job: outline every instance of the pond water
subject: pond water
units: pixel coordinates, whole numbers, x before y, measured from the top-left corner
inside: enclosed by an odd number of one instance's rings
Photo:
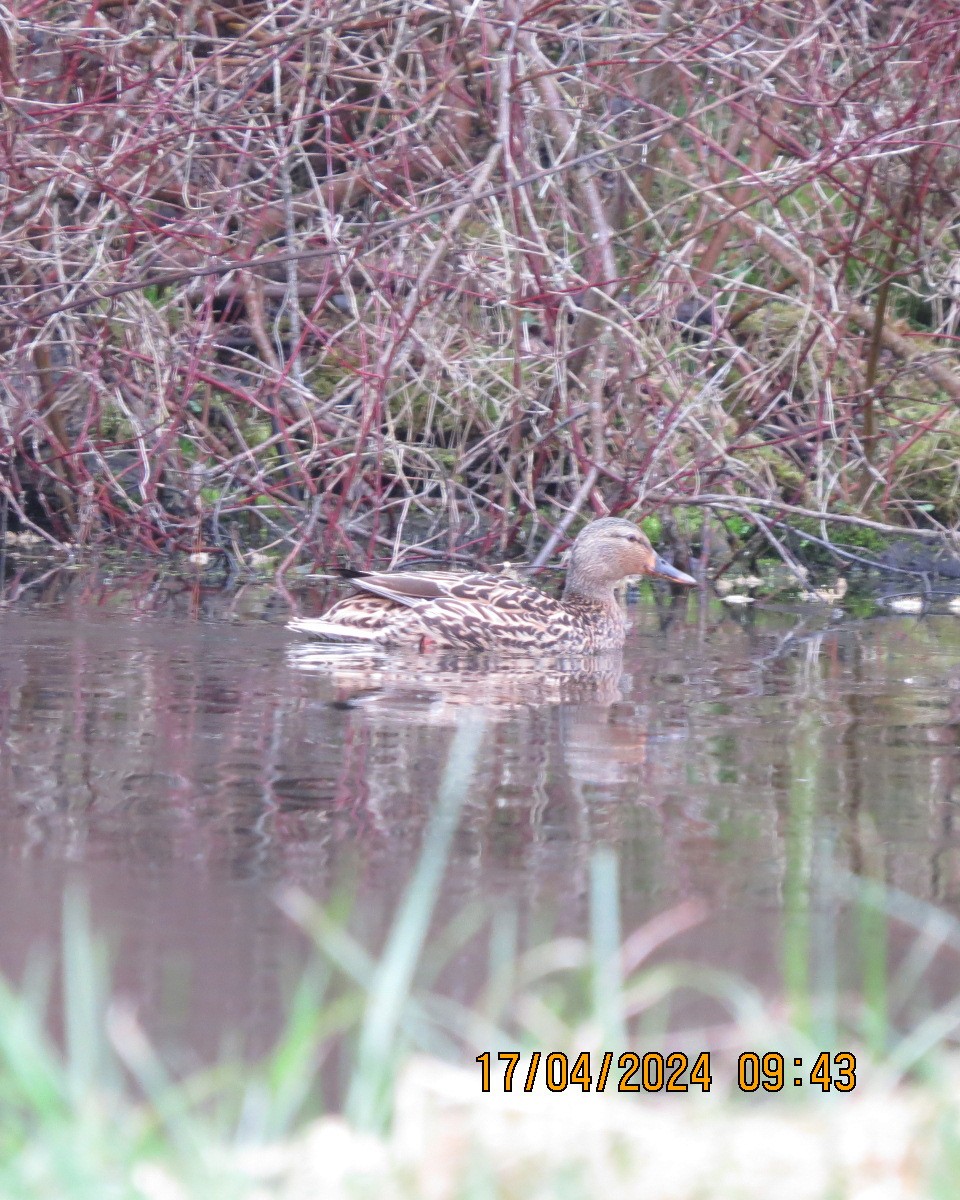
[[[276,902],[277,887],[292,883],[319,897],[354,892],[353,930],[371,950],[380,945],[415,862],[455,729],[479,707],[485,715],[483,742],[444,880],[443,912],[475,900],[514,907],[524,930],[588,931],[589,863],[599,845],[617,850],[624,933],[694,897],[704,905],[699,921],[669,937],[656,956],[731,971],[769,997],[782,994],[791,969],[783,954],[799,913],[806,930],[805,972],[855,996],[862,983],[850,898],[860,877],[890,884],[888,972],[892,983],[933,913],[951,917],[947,935],[904,995],[891,990],[892,1020],[907,1025],[957,990],[954,918],[960,917],[960,620],[952,615],[852,618],[824,607],[731,609],[711,598],[658,596],[630,606],[634,625],[621,658],[537,663],[437,654],[330,661],[283,629],[289,605],[258,586],[227,593],[144,574],[106,583],[92,575],[55,573],[0,609],[0,971],[16,980],[37,949],[57,953],[64,889],[76,880],[89,892],[95,925],[114,947],[116,986],[134,998],[147,1031],[185,1065],[216,1053],[228,1031],[253,1053],[271,1042],[306,945]],[[480,945],[442,985],[467,1000],[483,981],[486,949]],[[316,597],[302,594],[303,611],[318,611]]]

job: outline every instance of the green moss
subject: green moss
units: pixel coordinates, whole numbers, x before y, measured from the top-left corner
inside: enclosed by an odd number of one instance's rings
[[[670,534],[671,529],[682,538],[696,542],[702,533],[705,516],[704,511],[697,507],[679,506],[667,516],[652,514],[643,517],[638,523],[655,545]]]
[[[855,618],[864,619],[874,616],[880,609],[875,597],[866,594],[856,593],[852,594],[848,593],[843,602],[844,610]]]
[[[703,509],[692,507],[688,508],[684,507],[678,510],[674,515],[674,521],[677,529],[680,534],[687,537],[693,537],[698,535],[702,532],[705,516]]]
[[[848,524],[828,523],[828,536],[830,541],[839,546],[854,549],[861,549],[876,554],[883,552],[888,544],[888,538],[878,531],[860,526]],[[819,538],[823,537],[821,522],[805,518],[796,518],[790,521],[790,526],[799,542],[812,548],[821,549],[804,537],[804,532],[809,533]]]
[[[240,425],[245,440],[248,446],[253,447],[261,445],[273,436],[273,429],[269,421],[264,419],[251,419]]]
[[[102,441],[116,445],[132,442],[137,437],[132,424],[116,405],[105,404],[101,411],[98,429],[98,436]]]
[[[254,502],[254,506],[272,520],[278,521],[282,519],[283,515],[283,510],[277,506],[276,502],[272,497],[264,495],[255,496]]]
[[[735,515],[723,514],[722,523],[725,532],[741,540],[745,540],[755,532],[757,526],[748,518]]]
[[[960,456],[960,413],[953,409],[932,429],[924,433],[904,450],[898,454],[896,442],[892,442],[887,468],[892,475],[895,495],[907,500],[916,507],[931,511],[942,522],[953,525],[960,517],[960,472],[956,469]],[[908,439],[912,432],[914,413],[918,422],[930,414],[930,403],[924,406],[906,405],[897,407],[900,441]]]
[[[766,473],[771,483],[783,493],[802,496],[805,492],[808,480],[806,471],[781,449],[758,442],[746,442],[741,448],[740,453],[753,470],[759,473]]]
[[[313,362],[308,371],[308,386],[319,401],[326,401],[343,388],[344,384],[353,378],[352,374],[343,368],[323,362]]]

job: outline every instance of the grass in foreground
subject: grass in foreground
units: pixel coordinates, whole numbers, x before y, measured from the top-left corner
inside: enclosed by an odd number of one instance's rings
[[[880,887],[855,886],[863,979],[856,1008],[847,1012],[839,994],[825,1004],[802,966],[812,941],[809,915],[800,904],[785,930],[786,1007],[777,1012],[741,979],[680,964],[653,966],[649,955],[701,915],[695,905],[684,905],[625,937],[619,925],[617,859],[598,851],[591,872],[589,937],[544,939],[522,953],[511,915],[466,910],[436,932],[435,904],[449,845],[483,734],[482,725],[467,720],[457,732],[417,867],[383,953],[376,961],[351,936],[343,918],[295,891],[280,897],[285,910],[312,935],[318,951],[289,1004],[286,1025],[272,1053],[258,1064],[225,1063],[186,1079],[171,1080],[129,1007],[111,998],[105,957],[91,932],[82,895],[68,895],[63,924],[63,1039],[58,1044],[48,1035],[50,973],[35,967],[17,989],[0,981],[0,1196],[28,1200],[167,1200],[377,1196],[477,1200],[626,1196],[673,1197],[953,1198],[960,1188],[960,1131],[956,1063],[946,1050],[960,1023],[960,1001],[949,1003],[900,1036],[891,1025],[891,1004],[919,983],[938,951],[960,944],[960,930],[952,919]],[[662,1047],[670,1005],[685,990],[709,996],[726,1018],[712,1029],[711,1092],[691,1085],[685,1094],[596,1092],[602,1052]],[[437,972],[486,929],[489,949],[487,986],[468,1009],[431,989]],[[821,1049],[856,1051],[858,1086],[846,1093],[792,1090],[794,1056],[810,1067]],[[550,1092],[541,1070],[531,1091],[523,1088],[533,1050],[565,1052],[571,1068],[581,1050],[591,1051],[591,1085]],[[347,1047],[352,1065],[343,1116],[320,1114],[318,1068],[334,1040]],[[738,1091],[738,1054],[746,1049],[781,1052],[785,1060],[783,1093]],[[885,926],[891,917],[914,924],[918,934],[894,984],[886,985]],[[505,1093],[499,1051],[520,1051],[513,1089]],[[694,1060],[705,1039],[702,1031],[669,1039]],[[492,1051],[491,1091],[481,1092],[481,1068],[472,1057]]]

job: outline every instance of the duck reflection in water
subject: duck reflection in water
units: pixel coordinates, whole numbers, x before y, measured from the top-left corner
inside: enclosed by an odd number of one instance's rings
[[[390,795],[416,794],[423,771],[424,741],[430,729],[452,728],[479,711],[496,741],[497,751],[486,758],[487,777],[503,795],[517,791],[516,804],[542,793],[547,777],[554,800],[564,791],[563,779],[573,790],[628,784],[645,767],[652,701],[629,699],[637,690],[620,652],[592,655],[498,656],[447,651],[424,655],[411,651],[375,656],[355,650],[307,643],[288,646],[287,665],[294,670],[316,674],[331,707],[341,709],[351,733],[342,740],[363,762],[358,775],[366,780],[366,792],[380,796],[378,810]]]
[[[333,702],[344,706],[369,709],[380,715],[436,724],[452,723],[464,708],[484,708],[492,719],[529,708],[563,705],[610,705],[622,699],[623,656],[618,650],[594,655],[503,656],[447,651],[425,656],[409,650],[387,656],[346,647],[296,642],[287,647],[287,663],[296,670],[320,673],[328,677],[337,691]]]

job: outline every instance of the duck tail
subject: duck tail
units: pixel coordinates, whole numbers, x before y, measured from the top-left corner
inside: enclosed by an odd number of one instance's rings
[[[381,630],[367,629],[317,618],[295,618],[288,622],[286,628],[291,631],[327,641],[338,642],[367,643],[382,641]]]

